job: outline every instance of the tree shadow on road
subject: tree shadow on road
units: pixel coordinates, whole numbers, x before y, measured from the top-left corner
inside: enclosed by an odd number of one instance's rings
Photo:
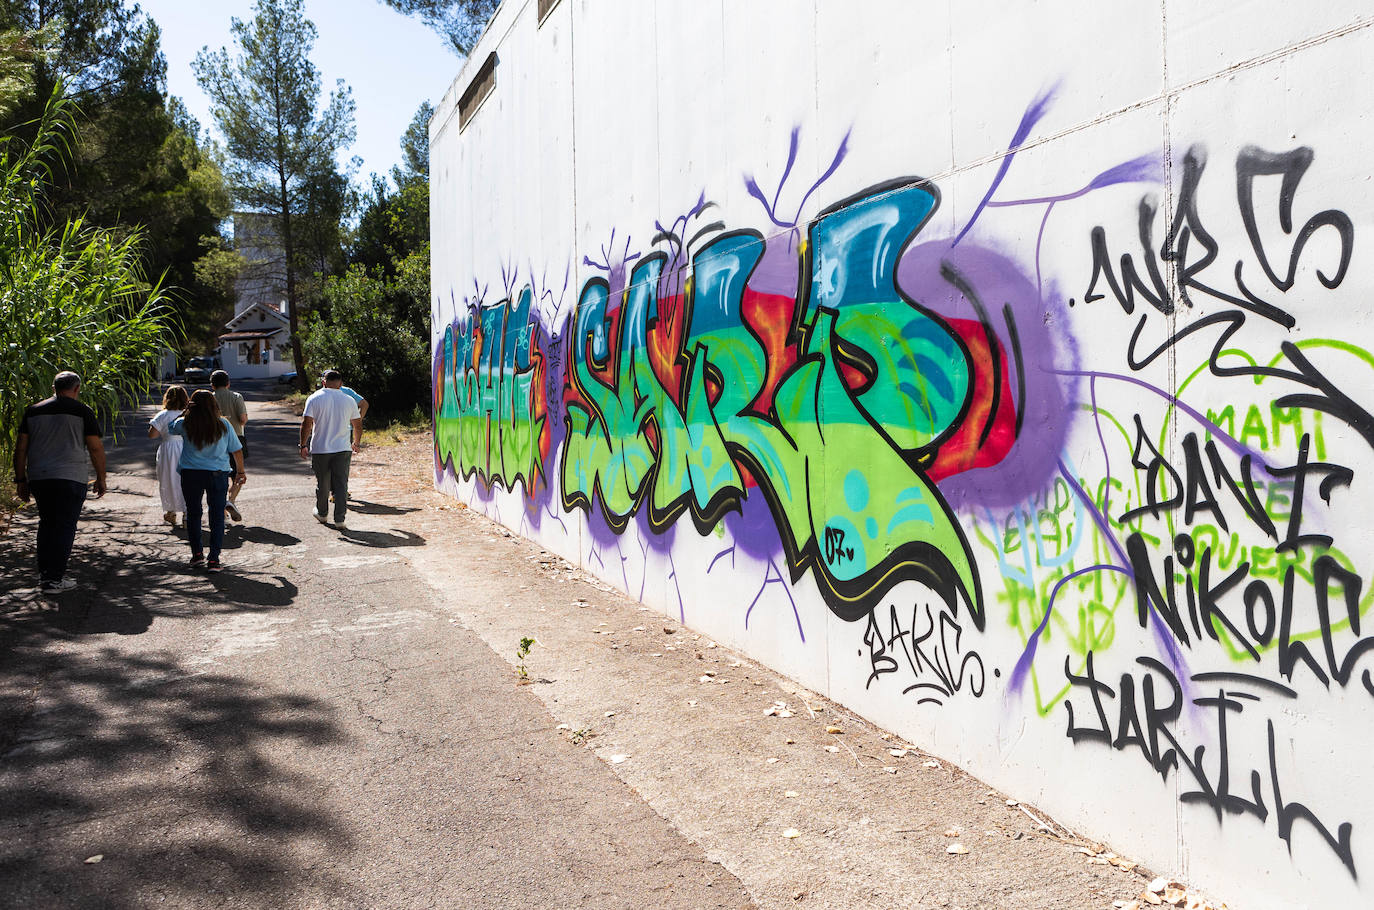
[[[170,658],[88,648],[28,654],[26,663],[41,663],[41,687],[14,686],[8,675],[0,685],[0,882],[0,907],[144,907],[162,899],[177,907],[219,902],[228,893],[239,906],[272,906],[285,895],[315,894],[325,904],[349,891],[347,883],[331,880],[328,858],[350,847],[349,837],[322,808],[318,785],[293,768],[317,755],[324,758],[345,739],[330,705],[304,696],[263,690],[259,682],[223,675],[198,675]],[[83,862],[96,854],[104,856],[98,865]]]
[[[280,906],[362,906],[354,883],[331,870],[352,845],[348,832],[328,811],[321,777],[298,770],[327,762],[347,736],[329,703],[211,670],[213,664],[173,659],[138,642],[102,647],[97,635],[142,635],[160,618],[271,615],[295,602],[299,590],[289,579],[242,564],[212,577],[187,565],[189,550],[162,526],[139,523],[157,497],[133,475],[152,476],[153,446],[141,438],[142,422],[131,414],[124,421],[129,445],[110,446],[111,498],[83,513],[68,573],[79,588],[54,598],[39,595],[34,564],[35,516],[22,514],[0,544],[0,883],[0,908],[191,906]],[[231,540],[286,548],[300,542],[289,534],[243,526],[230,530]],[[270,567],[273,559],[245,548],[242,557]]]
[[[158,616],[214,615],[291,606],[299,589],[283,575],[267,576],[242,569],[210,577],[186,564],[190,554],[179,545],[168,549],[164,531],[137,526],[115,514],[94,512],[83,514],[67,575],[78,583],[77,589],[58,596],[44,596],[36,589],[31,520],[12,530],[0,552],[0,576],[14,583],[0,593],[0,656],[4,653],[6,640],[34,635],[64,637],[108,633],[131,635],[147,631]]]

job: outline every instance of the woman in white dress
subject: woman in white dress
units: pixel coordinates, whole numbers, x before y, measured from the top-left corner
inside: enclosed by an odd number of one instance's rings
[[[164,520],[174,527],[178,524],[178,513],[184,513],[186,508],[181,486],[178,465],[183,442],[183,437],[170,435],[168,431],[172,422],[179,417],[188,406],[189,400],[186,390],[181,385],[171,385],[165,392],[161,410],[150,421],[148,436],[159,440],[156,458],[156,466],[161,502],[164,512]]]

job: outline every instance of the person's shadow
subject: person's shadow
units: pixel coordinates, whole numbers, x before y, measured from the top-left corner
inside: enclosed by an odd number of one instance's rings
[[[240,549],[245,543],[254,543],[282,547],[289,547],[300,543],[301,539],[293,535],[254,525],[232,524],[226,523],[222,547],[226,550]],[[189,538],[184,524],[176,527],[173,531],[174,536],[184,542]],[[202,525],[202,542],[208,546],[209,536],[208,527]]]
[[[239,575],[232,572],[223,572],[209,575],[210,582],[219,597],[230,603],[246,606],[282,608],[292,604],[299,592],[298,587],[283,576],[273,576],[276,585],[247,575]]]
[[[415,533],[393,529],[391,533],[371,531],[363,531],[351,529],[344,529],[339,532],[345,540],[361,546],[377,548],[391,548],[424,546],[426,542],[425,538]]]
[[[289,547],[300,543],[302,539],[290,534],[255,525],[246,525],[238,524],[226,526],[225,543],[226,548],[230,546],[230,540],[234,541],[233,546],[241,546],[243,542],[282,547]]]
[[[355,511],[361,514],[394,516],[419,511],[416,507],[398,507],[361,500],[350,497],[348,507],[350,513]]]

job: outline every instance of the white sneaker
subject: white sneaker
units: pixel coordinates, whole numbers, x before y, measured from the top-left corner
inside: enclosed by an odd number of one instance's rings
[[[341,520],[332,523],[331,527],[337,530],[347,530],[346,520]]]
[[[41,586],[42,592],[46,594],[52,594],[68,592],[76,588],[77,584],[72,578],[65,578],[57,581],[44,581]]]
[[[315,519],[320,523],[328,526],[330,523],[326,516],[320,514],[316,512],[312,512]]]

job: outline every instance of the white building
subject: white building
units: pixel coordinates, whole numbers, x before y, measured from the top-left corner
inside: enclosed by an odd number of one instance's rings
[[[260,301],[250,304],[235,315],[226,326],[226,332],[219,336],[219,354],[222,367],[233,379],[278,376],[292,369],[290,340],[291,335],[284,302],[280,307]]]
[[[232,379],[274,377],[293,370],[288,304],[285,295],[284,258],[270,216],[257,213],[236,212],[234,216],[235,246],[246,263],[236,285],[235,316],[225,325],[226,331],[219,336],[219,357],[222,367]]]

